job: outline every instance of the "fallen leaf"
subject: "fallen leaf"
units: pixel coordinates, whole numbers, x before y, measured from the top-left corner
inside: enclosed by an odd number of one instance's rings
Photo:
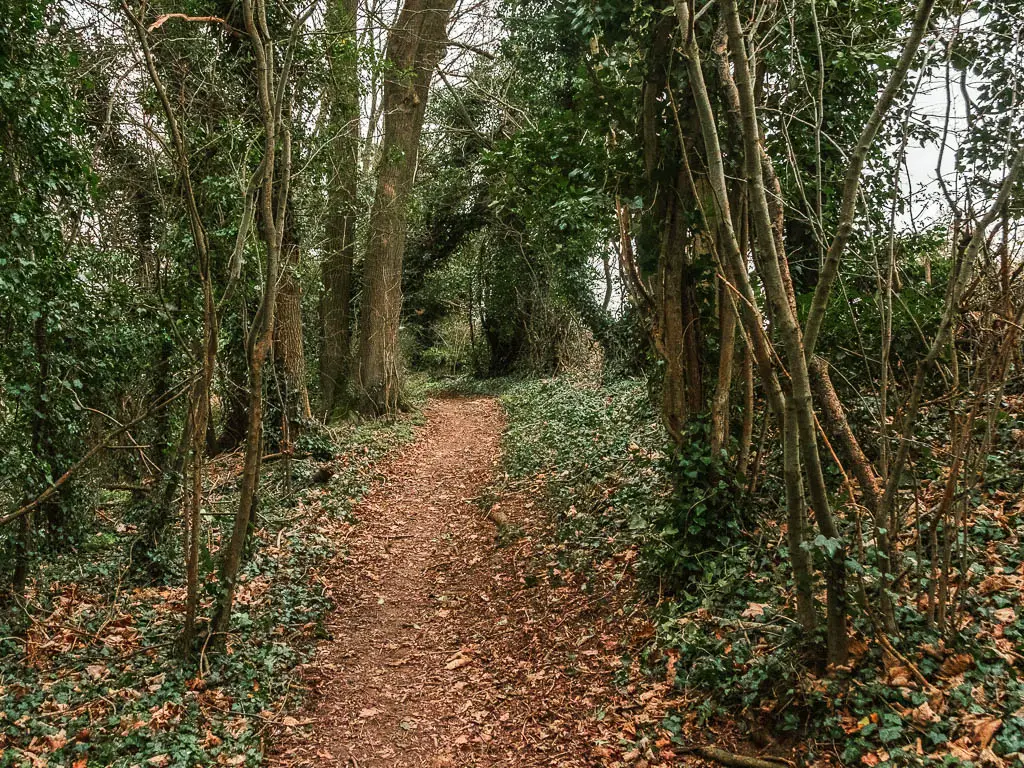
[[[966,761],[973,761],[977,756],[977,752],[969,746],[964,738],[961,738],[949,743],[949,753],[959,760]]]
[[[985,578],[978,586],[978,591],[980,595],[985,596],[1011,587],[1013,583],[1011,579],[1004,575],[994,574]]]
[[[991,749],[984,748],[979,756],[979,761],[982,766],[990,766],[993,768],[1002,768],[1007,765],[1006,761],[995,754]]]
[[[1014,622],[1016,619],[1016,613],[1012,607],[1007,607],[993,611],[993,616],[1000,624],[1008,624]]]
[[[996,734],[1003,724],[1001,719],[993,718],[979,722],[975,726],[974,737],[979,746],[983,749],[987,748]]]
[[[933,711],[929,703],[926,701],[911,711],[911,716],[914,721],[920,725],[926,725],[940,721],[940,717]]]
[[[54,734],[49,735],[45,737],[48,746],[51,751],[59,750],[67,744],[66,731],[62,729]]]
[[[86,666],[86,671],[93,680],[98,680],[104,676],[109,671],[105,665],[90,665]]]
[[[971,654],[964,653],[952,656],[945,660],[941,666],[940,673],[945,676],[959,675],[974,665],[974,660]]]
[[[751,619],[760,617],[764,615],[764,611],[766,604],[750,602],[745,610],[741,614],[741,618]]]

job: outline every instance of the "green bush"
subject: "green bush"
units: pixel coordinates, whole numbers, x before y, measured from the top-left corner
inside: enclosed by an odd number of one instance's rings
[[[722,553],[739,548],[744,536],[738,486],[721,462],[711,455],[707,423],[699,418],[691,422],[684,450],[671,444],[651,404],[646,380],[626,379],[601,386],[559,379],[515,383],[502,400],[510,418],[506,436],[506,461],[511,473],[521,477],[543,474],[562,520],[561,533],[587,550],[638,547],[640,575],[657,584],[660,592],[676,593],[685,600],[697,580],[710,583],[726,578],[732,571]]]

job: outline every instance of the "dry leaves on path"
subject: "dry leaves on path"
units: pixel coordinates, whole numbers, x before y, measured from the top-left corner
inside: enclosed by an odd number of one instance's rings
[[[382,467],[382,479],[355,511],[359,522],[348,535],[346,554],[333,564],[327,576],[337,608],[328,625],[332,640],[322,644],[304,674],[313,689],[303,717],[312,721],[308,728],[290,728],[280,735],[273,760],[275,765],[432,766],[561,766],[666,764],[672,753],[665,743],[640,750],[619,740],[623,728],[629,738],[646,724],[656,725],[665,711],[663,691],[616,690],[612,678],[621,665],[619,643],[631,624],[611,597],[589,598],[570,582],[527,579],[524,569],[544,558],[542,513],[531,499],[511,495],[501,498],[502,511],[523,535],[505,547],[496,546],[494,525],[474,501],[491,483],[500,458],[501,412],[493,398],[432,400],[417,439]]]

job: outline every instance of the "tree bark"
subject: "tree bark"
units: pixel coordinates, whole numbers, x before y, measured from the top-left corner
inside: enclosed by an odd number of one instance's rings
[[[355,28],[358,0],[334,0],[329,7],[327,19],[328,31],[332,36],[329,51],[330,75],[329,87],[330,135],[326,247],[322,267],[323,294],[321,303],[322,349],[320,365],[321,411],[327,421],[345,404],[351,364],[351,300],[358,203],[357,191],[360,130],[358,59]]]
[[[743,479],[747,479],[750,469],[750,452],[752,444],[755,404],[753,366],[752,352],[744,336],[744,347],[741,367],[744,390],[744,403],[736,465],[738,475]]]
[[[389,38],[387,52],[388,67],[383,91],[384,133],[377,170],[377,186],[369,223],[368,247],[364,264],[362,305],[360,309],[357,408],[367,415],[393,414],[401,405],[401,362],[399,358],[398,337],[402,299],[401,274],[407,224],[407,205],[414,177],[417,156],[432,74],[447,45],[447,22],[455,0],[407,0]]]
[[[711,412],[711,451],[713,456],[719,457],[723,449],[727,448],[728,444],[730,420],[729,418],[737,319],[733,301],[725,282],[720,281],[718,293],[719,337],[719,351],[718,374],[715,391],[712,399]]]
[[[656,298],[658,309],[655,332],[656,346],[665,362],[665,369],[662,384],[662,419],[671,437],[679,446],[685,442],[685,427],[691,415],[702,409],[704,401],[700,364],[699,333],[699,318],[689,274],[689,256],[687,252],[687,238],[679,196],[681,180],[677,180],[676,185],[665,192],[666,199],[658,225],[662,230]]]
[[[306,380],[306,365],[303,338],[302,307],[302,292],[296,273],[300,257],[300,246],[296,235],[294,219],[290,204],[284,227],[281,257],[281,277],[276,299],[274,352],[276,365],[283,378],[284,386],[282,405],[288,420],[289,435],[293,438],[299,434],[303,424],[309,421],[312,415]]]

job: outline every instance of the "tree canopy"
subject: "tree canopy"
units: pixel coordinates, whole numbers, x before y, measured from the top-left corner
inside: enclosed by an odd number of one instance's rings
[[[266,514],[348,470],[370,427],[395,431],[420,408],[423,387],[505,388],[505,474],[548,478],[539,491],[556,512],[559,545],[595,562],[613,540],[637,557],[638,599],[652,610],[658,652],[691,665],[665,684],[704,688],[697,670],[717,653],[710,628],[691,637],[693,611],[731,611],[740,630],[769,613],[786,626],[784,641],[767,634],[734,663],[760,679],[724,672],[722,712],[761,706],[766,726],[808,735],[800,760],[908,764],[957,759],[1007,766],[1024,747],[1021,692],[993,682],[1022,658],[1020,623],[990,621],[1020,602],[996,584],[1020,584],[1019,542],[1024,232],[1024,3],[1019,0],[629,0],[252,0],[174,3],[169,0],[14,0],[0,17],[0,399],[0,572],[6,605],[4,653],[22,657],[43,607],[85,562],[108,598],[126,588],[183,590],[163,659],[203,667],[207,653],[224,657],[254,574],[269,561]],[[986,722],[999,719],[1003,741],[968,736],[946,665],[960,653],[994,665],[970,693]],[[25,755],[43,729],[23,739],[4,723],[0,746]],[[831,711],[804,686],[812,678],[843,692]],[[770,663],[797,670],[787,694],[770,686]],[[760,593],[736,579],[771,565]],[[180,764],[202,764],[202,748],[192,745]],[[968,759],[943,746],[967,738]],[[857,676],[867,663],[880,672],[865,683]]]

